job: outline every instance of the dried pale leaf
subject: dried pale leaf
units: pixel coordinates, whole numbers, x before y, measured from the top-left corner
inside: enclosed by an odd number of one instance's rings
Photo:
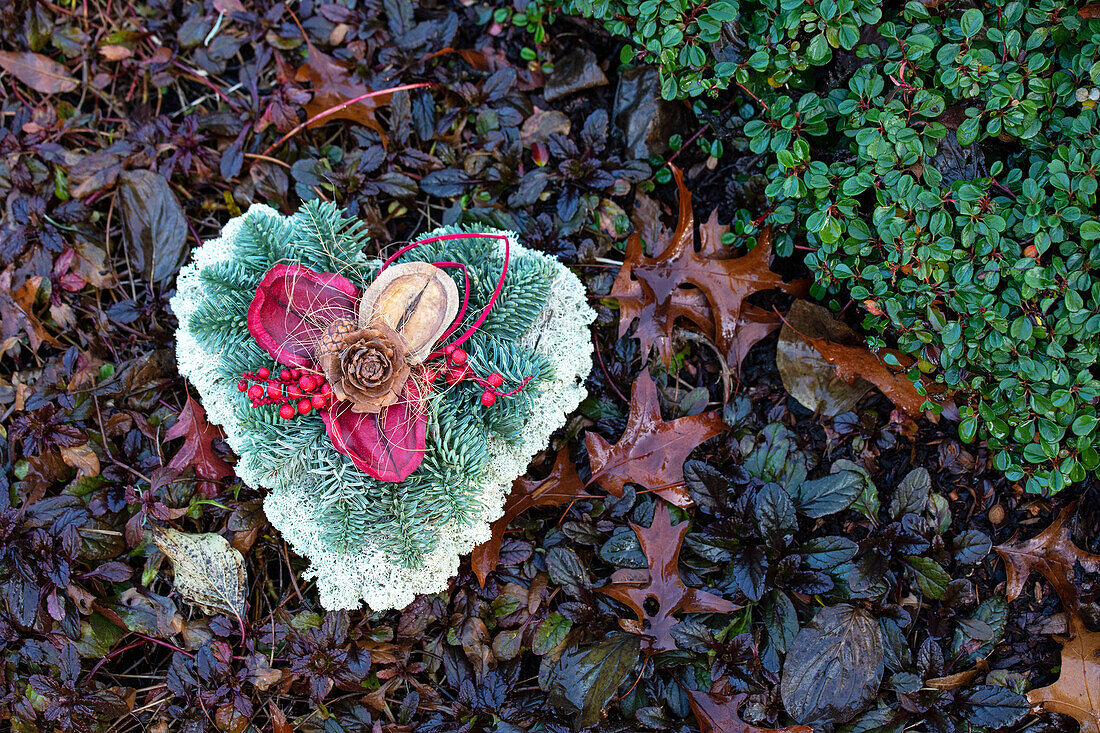
[[[852,384],[840,378],[836,370],[805,337],[816,337],[838,342],[858,344],[858,336],[845,324],[834,319],[826,308],[799,299],[792,306],[781,329],[777,347],[776,362],[785,389],[801,404],[808,409],[829,417],[851,410],[873,386],[859,378]]]
[[[163,529],[154,525],[152,529],[153,541],[172,563],[175,576],[175,587],[185,599],[209,613],[225,613],[242,620],[245,614],[246,576],[243,557],[226,539],[216,533],[188,534],[169,528]]]
[[[0,68],[8,72],[36,91],[45,94],[74,91],[80,83],[71,76],[65,66],[43,55],[31,52],[20,52],[0,51]]]
[[[404,338],[408,352],[405,357],[409,363],[419,363],[431,352],[434,345],[453,322],[459,307],[459,297],[456,284],[443,270],[426,262],[412,262],[390,266],[379,275],[363,294],[359,312],[359,323],[364,327],[380,319]]]

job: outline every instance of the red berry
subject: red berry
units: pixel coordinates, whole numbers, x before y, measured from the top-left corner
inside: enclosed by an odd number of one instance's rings
[[[482,405],[486,407],[491,407],[495,402],[497,398],[495,394],[489,390],[485,390],[482,394],[480,400]]]
[[[494,387],[498,387],[502,386],[504,381],[502,375],[499,373],[493,373],[487,377],[486,381]]]
[[[291,378],[291,372],[285,369],[281,371],[279,376],[281,381],[289,381]]]
[[[470,372],[468,366],[464,365],[459,367],[453,367],[448,370],[446,379],[449,384],[455,385],[467,378]]]
[[[303,399],[298,402],[297,409],[300,414],[305,415],[311,411],[312,405],[310,399]]]
[[[456,348],[450,355],[450,360],[452,364],[461,366],[466,363],[468,356],[464,350],[460,348]]]
[[[330,384],[326,381],[321,384],[320,390],[321,394],[325,395],[329,395],[332,391]]]
[[[290,378],[296,380],[301,377],[301,371],[298,369],[291,369],[290,372]]]
[[[449,357],[453,353],[457,347],[453,344],[449,344],[444,347],[444,354]]]
[[[286,386],[286,393],[287,397],[293,400],[299,399],[303,396],[303,392],[297,384],[292,383]]]
[[[313,375],[305,374],[298,379],[298,384],[304,392],[308,392],[312,391],[316,385],[315,379]]]
[[[318,409],[325,407],[326,401],[326,396],[319,394],[314,394],[310,399],[312,407]]]
[[[263,367],[258,370],[257,375],[262,379],[266,379],[270,376],[270,371],[265,367]]]
[[[277,383],[269,383],[267,387],[267,393],[269,397],[277,400],[282,398],[283,394],[283,387]]]
[[[254,401],[260,399],[263,395],[264,391],[262,385],[253,385],[248,389],[247,394],[250,399]]]
[[[295,414],[295,410],[294,406],[288,403],[285,403],[279,407],[279,414],[281,418],[285,419],[289,419],[293,418]]]
[[[244,392],[248,391],[248,383],[246,379],[241,379],[238,383],[237,387],[239,391]]]
[[[435,370],[431,369],[425,369],[423,372],[423,377],[426,382],[430,384],[435,381],[438,376]]]

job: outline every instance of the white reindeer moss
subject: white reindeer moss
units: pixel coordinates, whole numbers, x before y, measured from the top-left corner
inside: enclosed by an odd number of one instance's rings
[[[506,286],[491,315],[467,345],[477,372],[537,376],[518,399],[506,398],[486,410],[460,388],[432,397],[427,452],[423,465],[405,482],[390,485],[369,478],[333,449],[318,415],[282,421],[271,407],[253,409],[236,387],[241,372],[275,364],[249,337],[244,315],[263,273],[277,262],[298,262],[319,271],[339,272],[364,289],[379,263],[366,261],[360,252],[368,237],[359,222],[345,218],[334,205],[310,203],[290,218],[260,204],[227,223],[220,237],[198,248],[180,274],[171,307],[178,317],[177,354],[180,370],[196,388],[212,422],[220,424],[240,459],[235,470],[245,483],[270,489],[263,506],[269,519],[298,553],[308,558],[325,609],[355,609],[365,602],[373,611],[405,607],[418,594],[444,591],[461,558],[489,536],[489,524],[501,515],[510,486],[586,395],[583,384],[592,366],[588,325],[595,319],[579,279],[555,259],[520,246],[512,233],[485,231],[508,235],[511,258]],[[468,323],[480,313],[502,266],[503,240],[470,238],[425,245],[402,258],[465,262],[471,278]],[[462,232],[451,227],[427,235]]]

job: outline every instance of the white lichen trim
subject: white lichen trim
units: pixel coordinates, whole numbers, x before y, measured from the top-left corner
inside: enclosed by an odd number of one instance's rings
[[[562,426],[586,394],[583,384],[592,366],[592,345],[588,327],[596,316],[587,303],[585,289],[573,273],[555,259],[520,246],[510,232],[499,232],[508,236],[513,257],[544,257],[557,272],[547,303],[521,343],[546,356],[555,367],[555,377],[533,400],[533,416],[523,432],[524,441],[516,446],[495,440],[490,444],[491,459],[479,491],[480,515],[469,524],[452,524],[438,528],[438,543],[419,568],[405,568],[369,545],[354,553],[337,552],[325,541],[310,488],[311,480],[305,472],[295,481],[280,481],[277,487],[249,461],[250,444],[237,423],[230,405],[240,397],[232,385],[219,385],[213,368],[220,355],[204,351],[187,329],[188,317],[202,297],[199,269],[234,256],[233,239],[240,225],[239,218],[228,223],[221,237],[196,250],[193,264],[182,270],[172,307],[180,318],[177,347],[180,370],[197,387],[212,421],[223,424],[231,446],[243,457],[236,470],[244,482],[273,489],[263,504],[268,518],[297,552],[311,560],[308,575],[316,578],[322,605],[328,609],[355,609],[365,602],[374,611],[405,607],[419,594],[442,592],[457,571],[461,556],[490,537],[489,524],[502,514],[504,502],[515,478],[524,473],[532,457],[546,446],[552,432]],[[248,213],[275,214],[269,207],[253,206]]]

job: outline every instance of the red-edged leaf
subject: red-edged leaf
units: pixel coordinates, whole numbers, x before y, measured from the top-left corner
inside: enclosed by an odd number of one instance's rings
[[[340,318],[355,318],[360,294],[358,288],[344,277],[333,273],[318,273],[304,266],[279,264],[269,269],[258,287],[247,313],[247,323],[249,331],[258,344],[279,363],[292,367],[311,366],[314,362],[314,347],[327,326]]]
[[[187,401],[176,422],[165,434],[165,440],[171,440],[184,437],[184,444],[166,466],[179,470],[191,465],[198,476],[210,482],[216,481],[232,476],[234,472],[232,466],[214,452],[212,440],[222,437],[220,428],[211,425],[207,420],[205,411],[200,404],[188,395]],[[204,492],[212,495],[217,490],[213,485],[204,485]]]
[[[336,450],[349,457],[358,468],[376,479],[389,482],[402,482],[418,468],[424,457],[427,425],[427,412],[419,388],[413,379],[406,381],[404,392],[399,402],[378,414],[354,413],[347,402],[338,402],[330,409],[322,413],[329,436]]]

